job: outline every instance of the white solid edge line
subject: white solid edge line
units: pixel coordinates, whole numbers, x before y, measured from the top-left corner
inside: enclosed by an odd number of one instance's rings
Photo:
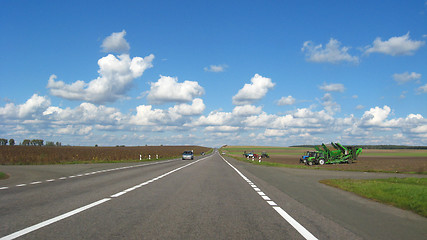
[[[284,219],[306,239],[309,240],[317,240],[317,238],[313,235],[305,228],[294,219],[280,207],[278,206],[270,199],[271,200],[267,201],[278,214]],[[219,155],[223,160],[239,174],[242,178],[247,179],[239,170],[232,165],[220,155]],[[261,192],[256,192],[264,198],[265,194],[264,193],[260,191]],[[272,205],[273,202],[276,205]]]
[[[126,193],[127,192],[121,191],[123,192],[120,192],[110,196],[110,197],[115,198],[120,196]]]
[[[91,208],[108,201],[112,199],[110,198],[105,198],[103,199],[98,201],[79,208],[53,218],[40,223],[24,229],[9,235],[0,238],[0,240],[11,240],[29,233],[46,226],[56,222],[64,219],[81,212]]]
[[[314,236],[300,224],[287,213],[280,207],[276,206],[274,206],[273,209],[277,212],[290,224],[303,236],[307,239],[313,240],[317,239],[316,240],[318,239]]]

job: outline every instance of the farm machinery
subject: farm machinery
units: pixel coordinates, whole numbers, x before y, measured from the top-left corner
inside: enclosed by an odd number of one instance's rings
[[[258,157],[265,158],[270,158],[270,157],[267,152],[264,151],[260,154],[262,155],[257,154],[253,152],[246,153],[248,152],[244,151],[243,156],[247,158],[260,158]]]
[[[332,149],[328,148],[323,142],[321,146],[315,146],[316,151],[307,151],[307,153],[301,157],[300,162],[310,165],[318,164],[319,165],[330,164],[351,163],[357,159],[358,155],[362,152],[362,148],[360,148],[353,146],[344,146],[339,143],[335,143],[331,142]]]
[[[308,152],[304,153],[300,159],[300,163],[306,163],[307,159],[310,157],[314,157],[316,153],[315,151],[306,151]]]

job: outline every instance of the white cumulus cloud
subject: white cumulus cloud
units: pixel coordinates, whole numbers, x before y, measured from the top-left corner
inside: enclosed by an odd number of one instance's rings
[[[224,72],[225,70],[228,66],[224,64],[220,65],[210,65],[209,67],[205,67],[204,70],[204,71],[209,72]]]
[[[104,52],[124,53],[128,52],[130,48],[130,46],[126,40],[124,38],[125,34],[126,36],[126,31],[124,30],[121,32],[117,32],[113,33],[109,36],[103,40],[103,42],[101,46]]]
[[[412,73],[406,72],[399,74],[393,74],[393,77],[396,82],[400,84],[403,84],[412,80],[417,80],[421,78],[421,74],[413,72]]]
[[[370,126],[384,126],[385,122],[385,121],[391,112],[391,108],[386,105],[382,108],[378,107],[372,108],[364,113],[361,119],[363,125]]]
[[[320,89],[328,92],[344,92],[345,88],[343,84],[335,83],[337,84],[327,84],[325,83],[321,86],[319,86]]]
[[[43,115],[49,119],[58,124],[105,124],[120,124],[125,117],[118,109],[101,105],[97,106],[91,103],[84,102],[75,108],[74,109],[68,108],[63,109],[55,106],[48,107],[43,113]]]
[[[64,127],[62,127],[57,129],[56,133],[66,135],[79,135],[84,136],[89,135],[93,128],[92,126],[78,126],[68,125]]]
[[[190,102],[196,97],[200,96],[204,94],[204,89],[195,81],[189,81],[187,80],[182,83],[179,83],[177,78],[173,77],[165,76],[160,76],[160,79],[156,82],[152,82],[150,90],[146,98],[153,104],[161,104],[169,102]]]
[[[239,130],[241,128],[234,126],[229,126],[223,125],[225,126],[209,126],[205,128],[206,131],[217,132],[234,132]]]
[[[267,94],[268,90],[274,87],[275,83],[272,82],[270,78],[263,77],[259,74],[255,74],[253,78],[251,80],[251,84],[245,84],[243,88],[239,90],[237,94],[232,98],[233,102],[233,104],[238,105],[244,105],[251,104],[261,99]]]
[[[262,107],[260,106],[257,107],[253,105],[245,105],[241,106],[236,106],[233,110],[233,115],[240,116],[248,116],[260,114],[262,111]]]
[[[359,104],[359,105],[356,106],[357,111],[358,110],[361,110],[365,108],[365,106]]]
[[[160,109],[152,109],[152,105],[141,105],[137,107],[137,111],[136,115],[132,116],[129,122],[130,124],[139,125],[145,125],[152,126],[164,123],[166,122],[168,117],[166,112],[164,110]]]
[[[420,93],[427,93],[427,84],[426,84],[422,86],[417,89],[417,92]]]
[[[393,56],[400,55],[413,55],[415,51],[425,44],[425,41],[414,41],[409,38],[409,32],[402,36],[396,37],[392,37],[386,41],[382,41],[380,37],[377,37],[374,41],[372,45],[365,47],[365,54],[376,53],[381,53]]]
[[[326,62],[330,63],[349,62],[358,63],[360,59],[356,56],[352,56],[348,53],[349,47],[341,47],[341,43],[338,40],[331,38],[324,48],[322,44],[314,45],[312,41],[308,41],[304,42],[303,46],[301,49],[301,51],[306,53],[306,58],[308,61],[321,63]]]
[[[40,114],[44,111],[50,106],[51,102],[47,97],[41,96],[37,94],[33,94],[33,96],[24,103],[19,105],[15,105],[14,103],[7,103],[4,107],[0,107],[0,116],[6,118],[10,118],[27,119],[31,118],[35,119],[39,118]]]
[[[205,109],[205,105],[202,99],[198,98],[193,100],[191,105],[183,103],[183,104],[176,105],[167,109],[155,109],[150,105],[141,105],[137,107],[137,113],[129,118],[128,124],[132,125],[151,126],[156,126],[156,129],[160,130],[161,129],[173,128],[177,126],[183,126],[187,122],[191,121],[191,117],[197,115],[201,115]]]
[[[198,115],[202,114],[206,107],[202,99],[198,98],[197,98],[193,100],[191,105],[183,103],[184,104],[174,105],[176,106],[170,108],[169,111],[170,113],[187,116],[191,116]]]
[[[144,58],[138,57],[130,58],[129,54],[122,54],[117,57],[111,54],[98,60],[99,70],[98,69],[99,77],[87,83],[79,80],[71,84],[67,84],[62,81],[56,81],[57,75],[52,75],[50,76],[47,87],[52,95],[71,100],[80,100],[95,103],[101,103],[112,102],[125,96],[125,93],[129,90],[132,85],[133,80],[141,76],[145,70],[152,67],[152,62],[154,58],[152,54]]]
[[[230,123],[233,119],[233,114],[228,112],[225,112],[211,111],[208,116],[200,116],[195,122],[194,120],[193,126],[214,126],[229,125]]]
[[[332,95],[329,93],[325,93],[321,100],[321,104],[323,105],[325,110],[330,114],[333,114],[340,111],[341,109],[339,104],[334,101]]]
[[[296,101],[295,98],[290,95],[286,97],[282,97],[282,98],[278,100],[277,105],[281,106],[288,105],[293,105],[295,102]]]

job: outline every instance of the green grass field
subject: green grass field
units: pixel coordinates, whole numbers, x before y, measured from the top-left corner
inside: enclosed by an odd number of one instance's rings
[[[319,181],[322,183],[348,191],[352,192],[361,196],[378,201],[379,202],[389,204],[404,209],[412,211],[422,216],[427,217],[427,178],[390,178],[386,179],[375,179],[367,180],[345,179],[332,179]]]

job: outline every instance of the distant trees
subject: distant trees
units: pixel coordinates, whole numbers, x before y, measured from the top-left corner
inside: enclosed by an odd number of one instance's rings
[[[44,144],[44,140],[40,139],[31,139],[33,140],[28,139],[24,139],[20,144],[20,145],[25,146],[43,146]],[[0,146],[6,146],[8,142],[10,146],[14,146],[16,143],[14,139],[12,138],[9,140],[2,138],[0,138]],[[62,143],[60,142],[46,141],[46,146],[56,146],[58,147],[62,146]]]
[[[46,141],[46,146],[57,146],[58,147],[63,145],[59,142],[56,142],[56,143],[52,141]]]
[[[30,144],[33,146],[43,146],[44,142],[44,140],[40,139],[34,139],[30,141]]]
[[[22,143],[22,145],[27,146],[29,146],[31,141],[28,139],[24,139]]]

